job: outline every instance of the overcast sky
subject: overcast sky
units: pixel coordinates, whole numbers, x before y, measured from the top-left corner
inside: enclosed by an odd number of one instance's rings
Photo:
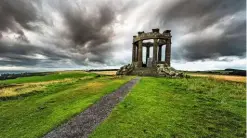
[[[177,69],[190,70],[204,70],[234,68],[245,69],[246,63],[246,5],[245,0],[144,0],[73,0],[0,0],[0,70],[31,70],[73,69],[106,68],[117,68],[123,65],[131,62],[132,42],[133,35],[136,35],[138,31],[143,31],[148,32],[155,28],[160,28],[161,33],[167,29],[171,30],[172,38],[172,55],[171,65]]]

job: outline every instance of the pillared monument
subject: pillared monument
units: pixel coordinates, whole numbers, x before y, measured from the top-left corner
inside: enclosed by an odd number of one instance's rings
[[[159,76],[176,77],[180,77],[184,75],[182,73],[177,71],[173,68],[172,69],[170,61],[171,59],[171,30],[166,30],[162,33],[160,33],[159,29],[152,29],[152,32],[138,32],[138,35],[134,35],[133,37],[132,50],[132,63],[124,66],[119,69],[121,70],[118,70],[117,75],[130,75],[151,76]],[[143,42],[146,40],[153,40],[153,42]],[[152,57],[150,56],[151,47],[152,49]],[[165,59],[163,61],[162,59],[162,55],[164,55]],[[145,55],[143,54],[144,52],[144,47],[145,49]]]

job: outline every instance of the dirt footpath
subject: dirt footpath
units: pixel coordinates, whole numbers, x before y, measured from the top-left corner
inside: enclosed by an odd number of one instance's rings
[[[90,107],[86,110],[75,117],[70,121],[55,129],[44,136],[44,138],[84,138],[88,137],[89,134],[110,114],[112,110],[118,102],[119,103],[124,98],[131,89],[140,79],[139,77],[133,79],[124,85],[122,86],[117,90],[105,96],[98,102]]]

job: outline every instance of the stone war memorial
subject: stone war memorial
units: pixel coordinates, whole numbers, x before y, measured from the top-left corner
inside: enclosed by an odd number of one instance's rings
[[[174,77],[183,77],[183,73],[177,71],[173,68],[171,66],[171,38],[172,38],[171,34],[171,30],[166,30],[162,33],[161,34],[159,29],[152,29],[152,32],[138,32],[138,35],[133,36],[132,51],[132,63],[124,66],[120,68],[117,72],[117,75],[129,75],[150,76],[155,76]],[[166,59],[162,60],[162,59],[162,55],[164,55]],[[151,55],[151,48],[152,50],[152,58]],[[148,40],[150,42],[145,42],[143,42]],[[144,48],[146,49],[144,55]]]

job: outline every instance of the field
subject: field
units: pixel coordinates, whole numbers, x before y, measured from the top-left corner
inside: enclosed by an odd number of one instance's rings
[[[246,83],[246,78],[245,76],[241,76],[227,75],[220,75],[206,74],[194,73],[190,73],[188,74],[192,76],[205,77],[214,78],[216,79],[230,81],[237,82],[241,82]]]
[[[229,137],[245,137],[246,123],[245,116],[246,109],[245,92],[245,83],[238,83],[223,81],[219,81],[215,79],[194,77],[187,79],[178,79],[160,78],[144,77],[134,88],[125,99],[124,101],[119,104],[108,118],[93,133],[90,137],[148,137],[146,138],[154,137],[158,138],[169,137],[179,138],[185,137],[194,138],[201,137],[220,137],[224,138]]]
[[[120,77],[122,78],[111,76],[100,76],[96,74],[81,72],[57,72],[51,75],[43,76],[26,77],[2,81],[0,81],[0,130],[0,137],[3,138],[30,138],[39,137],[45,134],[55,127],[69,119],[73,116],[81,112],[94,103],[106,94],[113,91],[132,78],[130,77]]]
[[[116,71],[92,71],[92,73],[94,73],[104,75],[116,75]]]
[[[245,83],[239,82],[226,81],[223,79],[217,79],[210,77],[193,77],[180,79],[168,78],[143,77],[140,81],[131,91],[123,101],[118,104],[108,118],[97,127],[90,137],[98,137],[102,138],[115,137],[177,137],[177,138],[184,137],[245,137],[246,123],[246,93]],[[1,81],[0,82],[0,138],[30,138],[41,137],[54,128],[67,121],[77,114],[83,111],[100,99],[103,96],[114,91],[125,83],[133,78],[133,76],[126,76],[122,77],[114,76],[108,76],[110,73],[106,71],[107,76],[98,74],[78,71],[65,72],[57,72],[44,76],[40,76],[26,77]]]
[[[246,83],[246,78],[245,76],[229,75],[221,75],[206,73],[192,73],[188,72],[188,74],[186,71],[186,75],[187,74],[191,76],[204,77],[215,78],[213,79],[223,80],[237,82],[242,82]],[[116,75],[116,71],[94,71],[91,73],[94,73],[104,75]]]

